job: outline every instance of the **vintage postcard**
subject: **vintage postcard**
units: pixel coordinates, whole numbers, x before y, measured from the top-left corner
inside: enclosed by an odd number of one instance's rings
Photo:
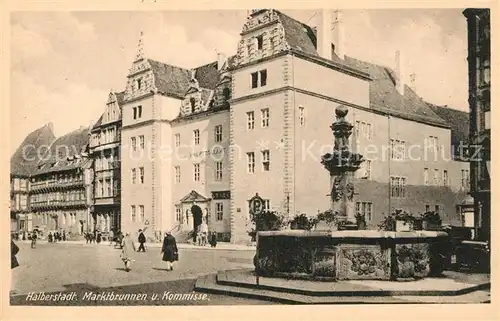
[[[465,304],[465,310],[491,307],[491,121],[492,18],[496,13],[496,2],[457,3],[454,7],[423,7],[417,3],[395,6],[355,6],[317,3],[256,9],[251,2],[231,7],[145,1],[109,2],[110,7],[91,2],[93,8],[50,4],[15,5],[4,10],[8,88],[7,120],[10,187],[10,232],[10,268],[7,307],[28,313],[47,306],[55,315],[65,307],[179,306],[326,305],[330,308],[409,304],[432,308],[442,304],[455,304],[440,313],[456,313],[454,306]]]

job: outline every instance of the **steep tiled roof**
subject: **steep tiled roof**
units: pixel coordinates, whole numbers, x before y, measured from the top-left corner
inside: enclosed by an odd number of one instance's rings
[[[160,62],[150,59],[147,60],[151,66],[155,79],[155,84],[159,91],[165,94],[175,96],[182,98],[189,87],[189,81],[191,77],[191,74],[189,70]]]
[[[432,104],[428,103],[428,104],[436,114],[446,121],[451,128],[451,142],[453,146],[460,146],[461,141],[462,142],[467,145],[469,138],[469,127],[470,117],[469,113],[444,106],[439,106]]]
[[[49,149],[38,164],[39,166],[44,165],[44,166],[35,172],[37,174],[70,169],[83,166],[86,162],[85,158],[79,162],[68,161],[67,158],[72,156],[79,155],[83,152],[86,152],[89,140],[89,127],[82,127],[56,139],[51,145]],[[55,162],[57,164],[52,167]]]
[[[92,129],[95,129],[101,126],[104,114],[105,113],[101,114],[101,115],[97,121],[93,126]]]
[[[285,31],[285,39],[288,44],[292,49],[296,49],[312,55],[318,55],[316,49],[316,36],[312,28],[307,25],[296,20],[278,11],[276,11],[282,24]]]
[[[347,65],[355,69],[368,73],[372,79],[370,83],[370,108],[395,116],[442,126],[446,126],[448,124],[427,105],[411,88],[405,85],[404,96],[397,91],[395,84],[395,72],[389,68],[379,65],[363,61],[346,56],[343,62]]]
[[[217,61],[205,65],[200,67],[195,68],[196,72],[195,77],[198,81],[200,87],[213,90],[216,86],[219,80],[219,73],[217,69]]]
[[[11,157],[11,175],[28,176],[33,174],[37,169],[38,155],[38,147],[51,145],[55,138],[52,127],[52,124],[48,124],[34,131],[27,136],[15,152]]]

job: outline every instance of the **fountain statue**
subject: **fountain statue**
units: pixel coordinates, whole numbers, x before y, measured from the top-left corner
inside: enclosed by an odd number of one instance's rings
[[[322,156],[322,163],[330,173],[331,209],[334,212],[339,214],[344,223],[340,225],[343,229],[356,229],[355,218],[355,211],[353,198],[354,194],[354,186],[353,182],[354,172],[358,170],[363,160],[363,156],[350,150],[349,143],[349,138],[351,135],[353,127],[345,118],[349,110],[344,105],[340,105],[335,109],[336,121],[329,127],[333,130],[334,138],[334,148],[332,153],[328,153]]]

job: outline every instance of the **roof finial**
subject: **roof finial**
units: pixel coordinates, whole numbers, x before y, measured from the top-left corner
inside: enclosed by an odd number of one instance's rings
[[[136,61],[142,59],[144,59],[144,39],[143,41],[144,36],[144,32],[142,31],[141,30],[138,45],[138,49],[136,57]]]

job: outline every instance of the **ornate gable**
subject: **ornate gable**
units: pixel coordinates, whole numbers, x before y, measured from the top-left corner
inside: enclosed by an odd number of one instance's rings
[[[285,31],[278,14],[275,10],[270,9],[262,10],[253,10],[253,13],[247,18],[247,22],[243,25],[242,38],[238,45],[235,64],[238,66],[253,61],[270,56],[290,48],[285,39]]]
[[[189,87],[181,104],[181,116],[184,116],[208,110],[210,100],[211,100],[213,95],[213,91],[204,88],[200,88],[198,81],[195,77],[195,70],[193,70],[190,82]]]
[[[151,66],[149,62],[145,57],[143,46],[143,34],[141,31],[141,36],[139,40],[138,49],[135,59],[129,71],[125,93],[124,100],[130,100],[145,95],[151,92],[157,92],[157,88],[155,84],[155,78]]]

